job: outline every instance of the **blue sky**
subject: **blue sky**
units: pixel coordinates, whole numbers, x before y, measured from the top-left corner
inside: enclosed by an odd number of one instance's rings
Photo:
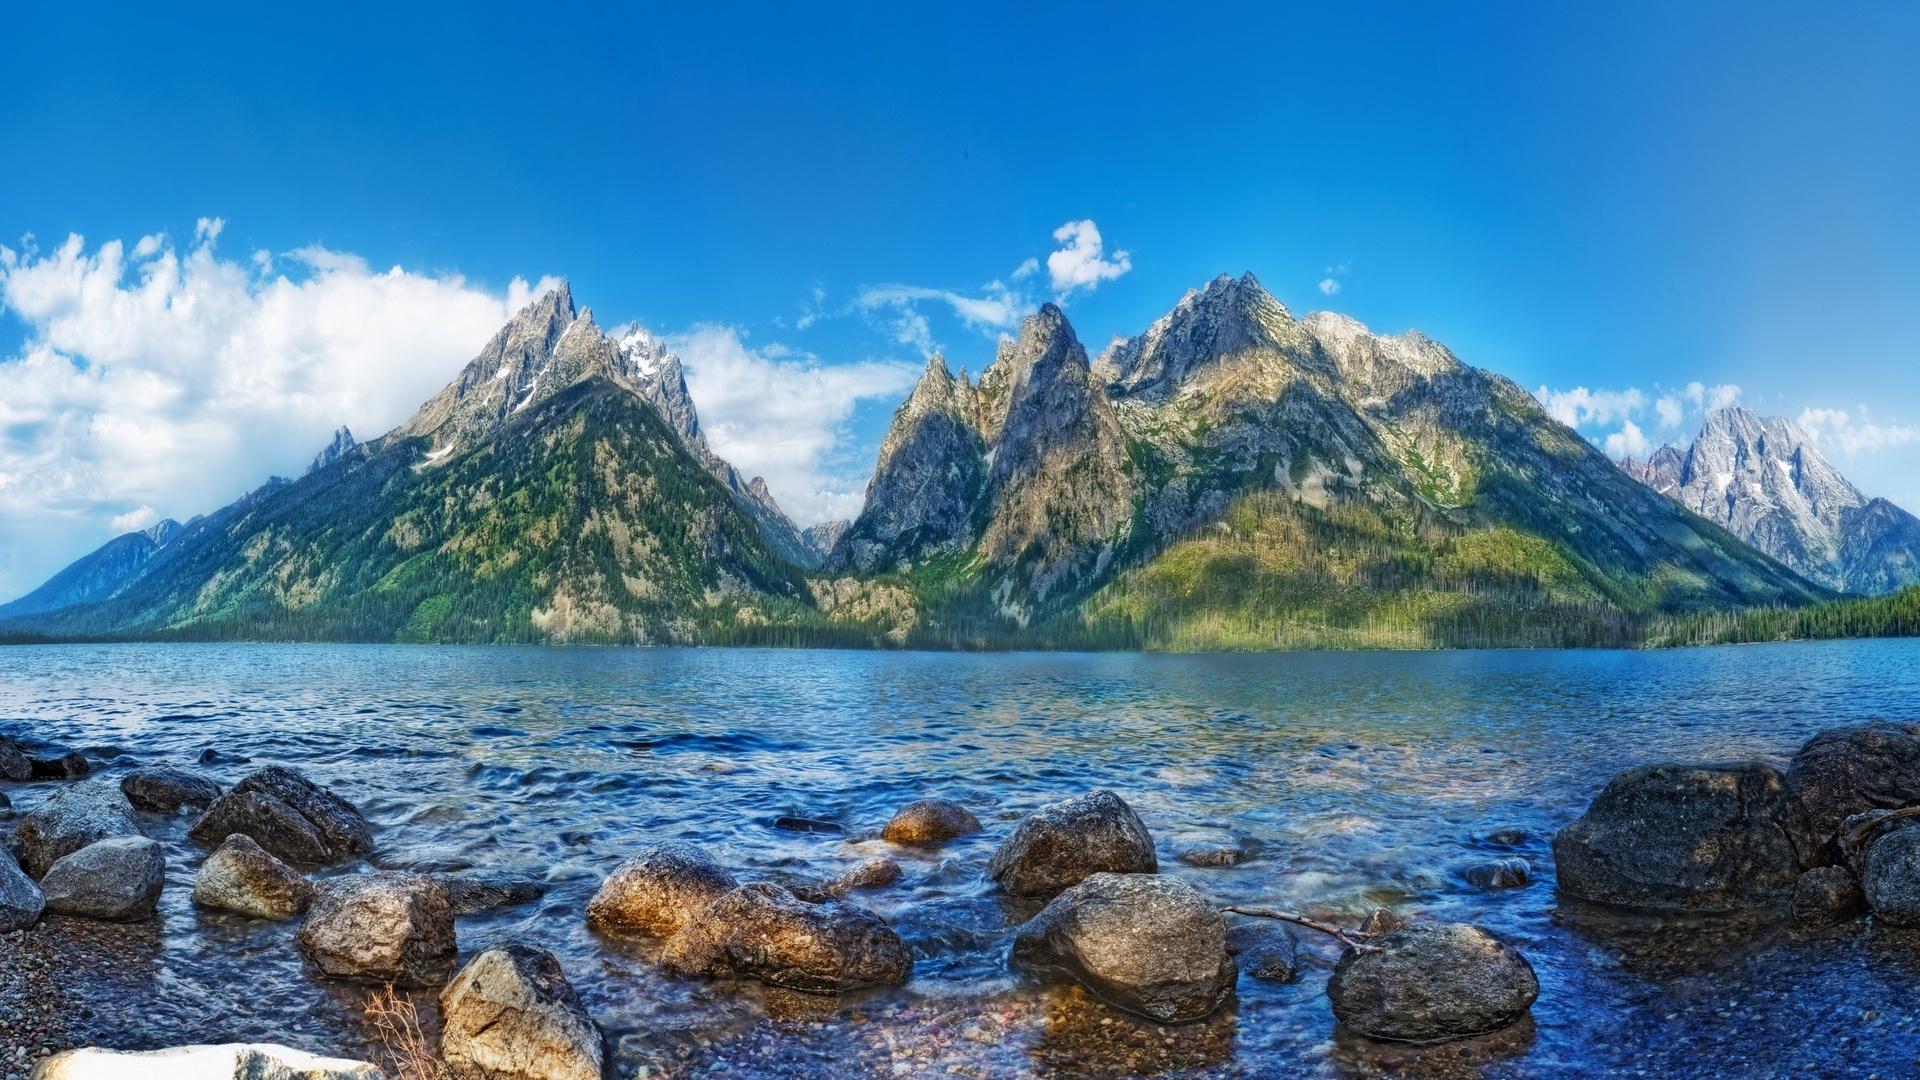
[[[1824,449],[1864,488],[1920,510],[1920,64],[1920,9],[1896,4],[1137,6],[925,5],[603,8],[337,6],[322,15],[236,5],[188,14],[146,6],[13,10],[7,92],[0,96],[0,240],[12,253],[0,291],[0,381],[22,405],[0,415],[0,596],[18,594],[122,525],[210,510],[270,473],[296,471],[336,423],[391,425],[478,349],[497,313],[546,277],[565,277],[604,326],[638,319],[688,352],[703,413],[750,470],[761,463],[798,518],[855,502],[879,433],[928,340],[977,372],[1003,327],[964,320],[940,298],[882,304],[883,296],[1046,299],[1059,293],[1045,266],[1063,224],[1094,221],[1109,276],[1065,291],[1068,314],[1091,348],[1138,330],[1216,273],[1251,270],[1296,312],[1332,307],[1385,332],[1419,328],[1471,362],[1552,392],[1591,438],[1683,439],[1718,386],[1753,408],[1818,421]],[[171,259],[179,281],[144,322],[126,315],[138,285]],[[184,327],[187,295],[227,320]],[[1680,422],[1662,427],[1661,398],[1682,406]],[[334,342],[317,361],[302,334]]]

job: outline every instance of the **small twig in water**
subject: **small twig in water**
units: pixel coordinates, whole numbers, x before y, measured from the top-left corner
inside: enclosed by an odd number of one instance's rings
[[[1294,913],[1262,908],[1254,908],[1229,905],[1224,910],[1248,916],[1273,919],[1299,925],[1334,937],[1349,947],[1359,951],[1376,952],[1381,951],[1380,946],[1363,943],[1356,938],[1371,936],[1359,931],[1347,931],[1335,925]]]

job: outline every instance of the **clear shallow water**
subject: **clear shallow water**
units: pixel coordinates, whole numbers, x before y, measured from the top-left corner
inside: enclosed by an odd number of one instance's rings
[[[521,869],[553,883],[543,903],[461,922],[462,955],[514,936],[551,948],[610,1037],[618,1075],[994,1076],[1055,1075],[1913,1076],[1920,1073],[1920,934],[1850,925],[1806,933],[1776,921],[1676,923],[1630,919],[1557,899],[1548,841],[1617,770],[1653,760],[1784,759],[1814,730],[1871,717],[1920,715],[1920,642],[1888,641],[1660,652],[1305,654],[1257,656],[969,655],[783,651],[476,649],[352,646],[121,646],[0,648],[0,731],[85,748],[113,776],[140,763],[191,763],[209,747],[254,763],[205,767],[227,784],[265,762],[292,764],[356,802],[376,825],[378,867]],[[1031,808],[1100,785],[1122,793],[1154,832],[1163,865],[1217,901],[1306,909],[1353,923],[1372,906],[1484,924],[1525,951],[1542,979],[1532,1022],[1494,1037],[1422,1051],[1337,1037],[1322,990],[1335,950],[1309,939],[1303,978],[1280,987],[1243,977],[1234,1009],[1208,1023],[1166,1031],[1008,973],[1003,959],[1024,909],[1001,901],[981,878],[994,844]],[[605,940],[586,930],[581,912],[599,880],[629,853],[667,837],[699,841],[744,879],[816,881],[880,853],[906,868],[897,887],[855,896],[898,928],[919,959],[908,988],[834,1000],[663,977],[654,966],[655,943]],[[191,819],[148,816],[143,825],[167,846],[171,872],[159,922],[109,934],[113,962],[73,989],[76,1024],[97,1041],[128,1048],[263,1037],[338,1052],[364,1038],[356,990],[309,977],[292,947],[293,927],[200,912],[186,901],[201,853],[184,836]],[[931,854],[892,848],[876,835],[898,804],[936,794],[972,806],[988,830]],[[1512,853],[1485,838],[1517,827],[1537,880],[1525,890],[1480,893],[1460,877],[1473,862]],[[1235,868],[1197,869],[1175,860],[1183,849],[1227,843],[1255,853]],[[843,822],[848,837],[778,832],[769,823],[785,813]],[[18,813],[49,796],[53,785],[7,785]]]

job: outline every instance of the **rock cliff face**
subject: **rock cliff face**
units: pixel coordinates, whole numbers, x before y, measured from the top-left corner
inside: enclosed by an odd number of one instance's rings
[[[1686,451],[1664,446],[1643,463],[1628,459],[1620,464],[1625,472],[1810,578],[1837,590],[1871,594],[1884,594],[1920,580],[1920,520],[1884,499],[1868,499],[1833,467],[1803,430],[1786,417],[1760,417],[1736,406],[1709,413],[1698,436]]]
[[[123,534],[73,563],[31,593],[0,607],[0,621],[26,618],[79,605],[104,601],[116,595],[140,574],[155,555],[183,531],[181,523],[168,519],[142,530]]]
[[[1814,599],[1820,590],[1726,534],[1687,515],[1628,478],[1511,381],[1468,366],[1423,335],[1381,336],[1338,314],[1318,313],[1299,320],[1248,274],[1196,289],[1140,336],[1116,341],[1089,363],[1064,315],[1050,304],[1027,321],[977,382],[952,377],[938,356],[893,420],[862,514],[827,559],[828,569],[915,576],[931,608],[973,591],[990,599],[985,609],[1020,623],[1065,612],[1098,591],[1160,568],[1192,585],[1193,562],[1218,563],[1187,549],[1211,527],[1236,532],[1225,518],[1253,497],[1320,514],[1313,528],[1359,529],[1368,554],[1357,577],[1456,591],[1493,585],[1521,597],[1637,612]],[[1281,552],[1256,540],[1231,558],[1279,573],[1345,543],[1324,538]]]

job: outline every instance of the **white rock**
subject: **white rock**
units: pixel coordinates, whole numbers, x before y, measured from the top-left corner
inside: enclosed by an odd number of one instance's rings
[[[372,1064],[347,1059],[329,1058],[274,1044],[227,1044],[188,1046],[148,1052],[125,1052],[94,1048],[67,1051],[48,1058],[33,1071],[33,1080],[386,1080],[383,1072]]]

